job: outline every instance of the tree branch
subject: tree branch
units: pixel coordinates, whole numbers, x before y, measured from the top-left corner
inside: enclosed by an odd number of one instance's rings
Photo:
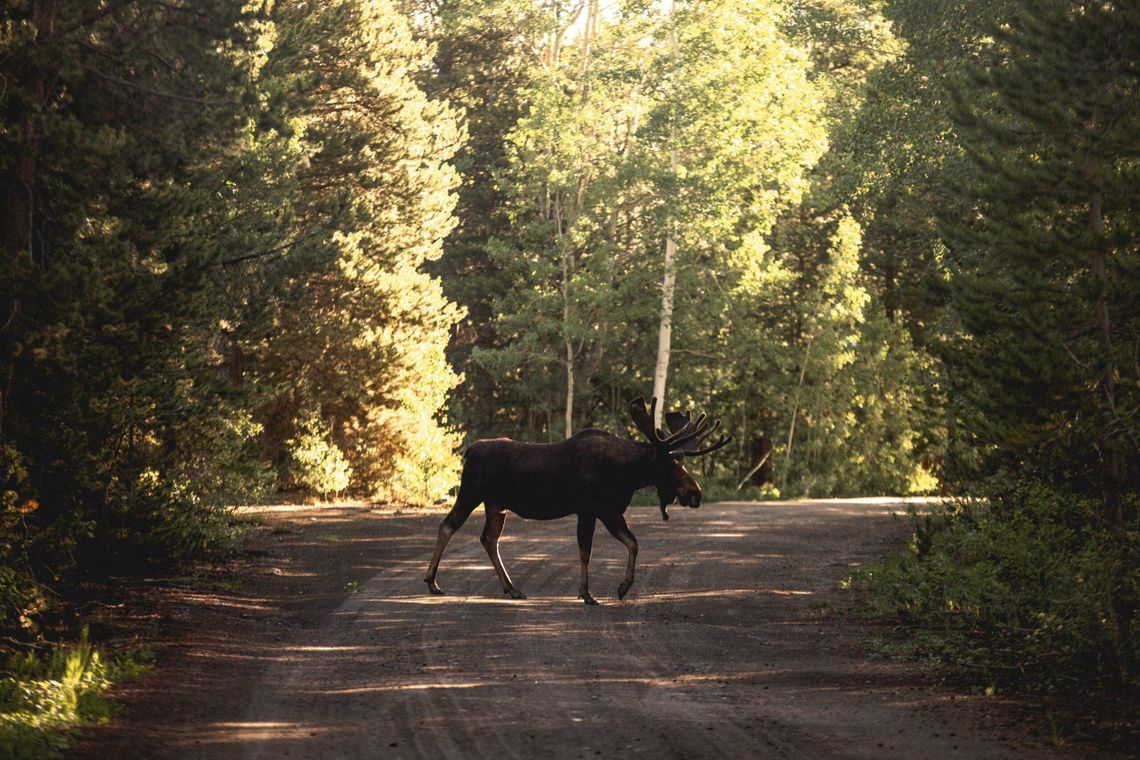
[[[155,97],[185,102],[211,107],[240,105],[235,101],[215,100],[160,91],[140,84],[129,81],[102,71],[91,65],[83,63],[82,68],[102,79],[109,82],[133,89],[144,94]]]

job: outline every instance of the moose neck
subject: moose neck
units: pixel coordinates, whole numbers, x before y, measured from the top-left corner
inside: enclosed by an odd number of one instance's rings
[[[639,450],[638,455],[631,468],[634,480],[634,490],[655,485],[655,462],[658,455],[653,445],[648,443],[638,443]]]

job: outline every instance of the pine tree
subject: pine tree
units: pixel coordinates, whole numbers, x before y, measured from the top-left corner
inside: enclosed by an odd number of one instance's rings
[[[36,1],[5,6],[0,41],[5,109],[0,119],[0,173],[5,210],[0,267],[0,441],[4,462],[0,464],[27,516],[16,542],[22,562],[41,577],[64,577],[78,562],[92,572],[142,560],[177,559],[222,545],[227,533],[222,501],[258,479],[249,449],[256,427],[216,382],[208,344],[212,324],[228,316],[212,295],[218,265],[237,241],[253,245],[272,235],[260,219],[237,223],[217,197],[226,190],[234,164],[245,149],[259,21],[257,15],[230,2],[102,4]]]
[[[466,428],[493,434],[501,430],[500,399],[511,394],[511,388],[500,385],[472,357],[472,352],[501,345],[495,329],[494,299],[511,286],[487,245],[492,239],[511,237],[508,202],[495,178],[507,170],[506,136],[527,110],[526,93],[533,71],[534,52],[543,34],[546,14],[535,0],[451,0],[447,2],[413,2],[411,16],[421,21],[416,30],[433,48],[431,65],[420,77],[421,86],[430,97],[447,101],[459,114],[467,136],[452,162],[461,177],[455,213],[458,225],[445,240],[441,257],[427,268],[441,280],[448,298],[467,313],[448,345],[448,359],[463,378],[462,392],[453,394],[449,410],[452,419]]]
[[[283,483],[314,487],[323,472],[342,473],[341,456],[351,466],[353,486],[402,498],[436,497],[448,489],[456,442],[436,419],[457,379],[443,356],[449,333],[462,314],[444,296],[439,281],[423,272],[424,264],[439,257],[441,241],[453,226],[455,172],[447,163],[462,140],[453,112],[446,104],[428,99],[415,83],[415,76],[426,63],[426,47],[413,39],[408,23],[387,0],[345,0],[316,7],[304,2],[275,4],[272,17],[277,33],[263,74],[264,88],[281,100],[282,119],[294,133],[303,159],[293,200],[299,248],[307,249],[314,268],[295,273],[274,305],[271,327],[263,339],[250,344],[255,381],[272,390],[261,414]],[[289,450],[306,430],[311,467],[301,468]],[[312,458],[313,435],[326,441],[326,458]],[[335,491],[339,476],[317,490]]]
[[[999,464],[1031,473],[1061,489],[1093,493],[1103,500],[1106,524],[1121,529],[1123,494],[1137,491],[1137,431],[1131,415],[1138,402],[1135,351],[1140,329],[1135,294],[1140,291],[1134,211],[1137,198],[1135,159],[1140,142],[1140,79],[1134,63],[1140,44],[1140,9],[1130,3],[1048,1],[1021,4],[996,31],[989,62],[961,89],[960,130],[974,170],[956,193],[976,201],[970,217],[946,220],[954,304],[965,334],[948,357],[958,388],[959,428],[980,472],[992,471]]]

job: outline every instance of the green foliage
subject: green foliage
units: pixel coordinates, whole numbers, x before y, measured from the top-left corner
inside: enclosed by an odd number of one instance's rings
[[[446,497],[458,482],[462,463],[455,453],[461,440],[457,432],[440,424],[425,410],[418,414],[406,408],[399,425],[400,433],[399,445],[393,461],[393,472],[385,481],[384,493],[392,500],[421,504],[428,504]]]
[[[697,406],[732,420],[740,443],[727,464],[709,474],[727,481],[750,468],[749,449],[760,432],[778,440],[771,463],[782,476],[785,492],[813,494],[929,490],[933,479],[917,465],[938,436],[926,396],[931,365],[881,312],[880,293],[862,271],[862,224],[847,206],[861,168],[850,156],[867,77],[901,54],[877,3],[679,3],[673,16],[662,7],[630,6],[611,11],[586,3],[576,17],[524,2],[472,2],[428,7],[430,38],[442,45],[427,86],[469,105],[475,163],[462,163],[461,225],[448,241],[445,288],[458,293],[474,317],[451,343],[466,372],[453,412],[475,436],[502,434],[540,440],[559,437],[568,402],[573,424],[628,430],[625,402],[647,389],[660,312],[661,253],[666,231],[677,241],[679,270],[669,404]],[[498,14],[514,14],[518,31],[502,48],[484,48]],[[510,60],[516,89],[505,99],[486,74]],[[793,417],[797,429],[789,453],[786,442]]]
[[[407,21],[384,0],[257,4],[144,0],[91,11],[84,2],[18,3],[0,10],[0,195],[3,199],[0,247],[0,626],[28,628],[47,597],[33,579],[48,579],[58,591],[79,577],[182,563],[232,549],[239,537],[229,506],[257,500],[290,478],[289,440],[302,440],[307,482],[320,491],[380,490],[415,461],[418,495],[437,490],[454,460],[454,441],[437,419],[456,378],[443,357],[449,331],[461,315],[421,267],[439,254],[441,239],[451,229],[455,172],[446,164],[463,138],[449,106],[426,98],[413,81],[428,51],[411,37]],[[328,423],[320,432],[303,429],[311,409]]]
[[[252,359],[248,371],[266,391],[257,415],[265,423],[264,441],[288,484],[290,458],[300,466],[296,481],[318,493],[406,491],[397,481],[402,462],[425,458],[414,443],[434,434],[439,464],[456,460],[452,444],[435,418],[458,379],[444,358],[449,332],[463,313],[445,298],[440,283],[421,269],[441,254],[442,238],[452,229],[456,173],[447,163],[463,138],[449,105],[426,97],[412,77],[426,63],[427,47],[413,39],[407,21],[383,0],[350,0],[311,8],[304,3],[277,4],[271,16],[277,31],[260,84],[278,97],[303,162],[290,201],[298,208],[301,245],[314,264],[278,285],[284,292],[270,305],[268,323],[250,322],[241,343]],[[322,429],[312,428],[313,414],[320,414]]]
[[[979,682],[1096,696],[1099,689],[1136,694],[1137,678],[1136,387],[1135,222],[1136,74],[1130,62],[1139,27],[1135,8],[1108,3],[1024,2],[953,3],[896,1],[888,7],[910,45],[902,58],[872,78],[883,97],[857,119],[867,166],[855,207],[868,214],[865,268],[886,287],[883,304],[905,324],[915,346],[933,354],[918,370],[945,422],[942,475],[954,488],[980,498],[922,519],[909,553],[883,562],[858,577],[873,613],[903,621],[910,635],[901,648],[963,667]]]
[[[15,760],[58,757],[69,744],[71,733],[81,726],[104,722],[112,715],[112,705],[102,695],[112,685],[136,679],[150,670],[152,655],[145,651],[128,652],[108,663],[97,649],[90,646],[85,628],[75,646],[58,647],[43,655],[34,653],[12,654],[0,679],[0,758]]]
[[[314,410],[295,421],[296,437],[286,442],[293,462],[292,474],[298,486],[323,496],[338,495],[349,486],[351,479],[351,468],[339,448],[329,440],[331,431],[328,424]]]
[[[0,622],[7,628],[19,627],[26,630],[34,628],[34,616],[46,603],[45,597],[29,566],[26,543],[28,514],[40,506],[34,499],[21,498],[21,494],[27,487],[27,472],[22,465],[19,452],[10,446],[0,445]]]
[[[1118,492],[1140,488],[1140,433],[1135,412],[1140,401],[1140,365],[1137,361],[1140,319],[1134,294],[1140,290],[1140,258],[1137,253],[1135,154],[1140,145],[1140,110],[1133,97],[1140,79],[1132,64],[1132,48],[1140,39],[1140,19],[1135,8],[1100,2],[1088,7],[1054,0],[1041,3],[1018,2],[995,27],[986,51],[991,62],[971,68],[958,93],[957,125],[970,162],[955,195],[972,206],[969,215],[943,219],[949,292],[959,332],[949,334],[941,351],[950,369],[956,420],[955,473],[962,479],[983,478],[1000,466],[1029,470],[1040,480],[1119,503]]]
[[[1116,542],[1097,522],[1097,503],[1037,486],[1017,486],[987,502],[964,500],[944,509],[914,516],[916,529],[908,552],[886,559],[856,573],[850,582],[864,594],[865,609],[877,617],[893,618],[907,626],[908,634],[924,644],[910,653],[933,656],[950,665],[968,670],[973,679],[1004,686],[1073,694],[1075,690],[1091,695],[1123,689],[1135,694],[1140,682],[1135,666],[1140,655],[1136,635],[1140,630],[1140,584],[1135,574],[1121,574],[1121,567],[1134,566],[1140,553],[1140,535],[1133,527],[1126,542]]]

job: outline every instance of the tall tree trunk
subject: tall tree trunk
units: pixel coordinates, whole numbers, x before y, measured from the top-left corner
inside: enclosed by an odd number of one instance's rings
[[[1097,286],[1096,314],[1104,368],[1100,383],[1102,397],[1101,403],[1102,430],[1100,443],[1105,482],[1104,517],[1113,535],[1122,542],[1125,536],[1121,501],[1119,463],[1116,441],[1116,432],[1119,426],[1116,413],[1114,380],[1115,368],[1111,336],[1111,325],[1108,307],[1108,288],[1103,237],[1102,192],[1095,189],[1090,196],[1089,209],[1089,220],[1094,242],[1091,266]],[[1126,687],[1133,668],[1132,657],[1132,634],[1130,622],[1133,616],[1125,592],[1127,579],[1134,574],[1134,569],[1126,554],[1117,566],[1117,576],[1113,585],[1112,602],[1117,634],[1116,665],[1121,687]]]
[[[16,71],[24,70],[17,74],[34,105],[27,115],[22,144],[5,180],[4,245],[9,255],[25,254],[30,258],[34,258],[33,243],[34,216],[38,168],[37,158],[42,135],[42,123],[40,114],[45,104],[45,85],[43,72],[39,70],[38,57],[32,52]],[[41,45],[55,32],[55,0],[35,0],[32,6],[32,23],[36,31],[35,47]]]
[[[1096,315],[1102,354],[1103,372],[1100,382],[1102,429],[1100,445],[1105,477],[1105,519],[1110,528],[1118,535],[1123,532],[1123,523],[1120,488],[1119,460],[1116,444],[1116,431],[1118,424],[1115,406],[1114,374],[1115,370],[1111,337],[1111,325],[1108,308],[1108,288],[1105,261],[1105,254],[1102,242],[1103,231],[1102,194],[1098,189],[1091,194],[1089,206],[1089,219],[1095,247],[1092,257],[1092,271],[1097,283]]]
[[[572,437],[573,431],[575,353],[569,328],[571,315],[570,284],[573,273],[572,251],[567,248],[563,241],[563,218],[561,202],[561,193],[556,193],[554,200],[554,219],[556,240],[562,255],[562,273],[561,292],[563,303],[563,332],[565,352],[565,367],[566,375],[564,432],[565,438]]]
[[[565,420],[564,429],[566,438],[572,437],[573,431],[575,355],[572,339],[568,331],[570,315],[569,287],[571,272],[569,253],[563,253],[563,280],[562,284],[564,337],[565,343],[566,385],[565,398]]]
[[[562,275],[563,329],[565,348],[566,381],[565,400],[564,434],[567,439],[573,435],[573,425],[576,353],[570,331],[571,305],[570,285],[574,272],[574,251],[563,242],[563,211],[560,200],[561,195],[555,197],[556,237],[562,250]],[[589,0],[586,7],[587,12],[581,37],[582,51],[579,72],[580,91],[584,102],[587,95],[586,75],[589,67],[591,46],[595,36],[598,19],[598,0]],[[588,168],[584,168],[578,177],[577,191],[572,208],[576,211],[582,207],[588,182]],[[581,11],[580,6],[573,16],[575,20]]]
[[[791,465],[795,431],[801,393],[806,374],[806,370],[810,354],[811,342],[810,338],[806,345],[804,359],[802,363],[793,403],[786,446],[784,468],[781,476],[779,488],[781,491],[785,488]]]
[[[667,376],[671,353],[671,339],[676,277],[676,245],[671,228],[666,237],[664,249],[661,313],[660,314],[657,357],[654,375],[653,395],[658,401],[655,410],[654,426],[660,428],[666,403],[665,396]],[[679,47],[675,23],[675,3],[671,3],[670,13],[674,18],[674,24],[670,32],[670,41],[674,62],[679,59]],[[675,148],[675,134],[671,126],[670,131],[670,168],[675,176],[678,166],[678,160]]]
[[[655,410],[654,425],[660,429],[665,402],[665,394],[667,375],[671,352],[671,338],[676,276],[675,251],[675,243],[671,235],[666,238],[664,256],[664,275],[662,285],[662,300],[659,327],[657,358],[654,375],[653,394],[658,400]]]

